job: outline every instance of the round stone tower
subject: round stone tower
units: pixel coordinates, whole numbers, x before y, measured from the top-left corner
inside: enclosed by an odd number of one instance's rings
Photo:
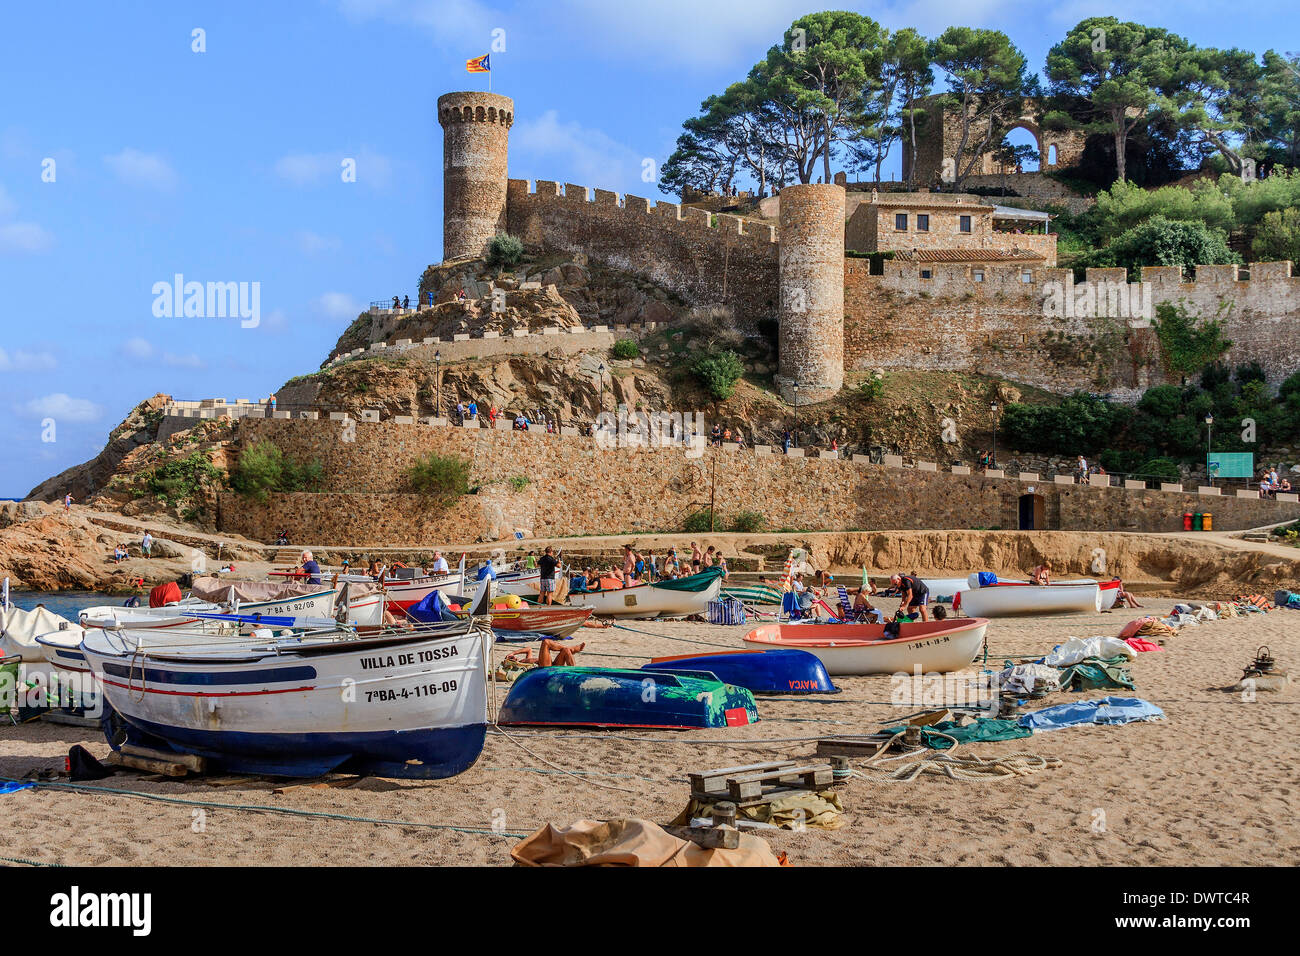
[[[513,102],[509,97],[483,92],[453,92],[442,95],[437,101],[438,119],[444,130],[444,260],[482,256],[494,235],[505,230],[507,190],[507,142],[509,129],[513,122]]]
[[[832,398],[843,384],[844,325],[845,189],[835,184],[810,184],[786,186],[779,193],[779,229],[780,333],[778,385],[785,400],[793,403],[797,384],[799,404]]]

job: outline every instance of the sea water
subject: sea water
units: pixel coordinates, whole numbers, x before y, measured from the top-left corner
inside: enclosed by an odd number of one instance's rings
[[[91,607],[109,605],[122,605],[127,596],[90,591],[63,591],[55,592],[10,590],[10,603],[24,610],[30,610],[41,604],[54,613],[70,621],[76,621],[81,610]],[[147,603],[147,597],[141,603]]]

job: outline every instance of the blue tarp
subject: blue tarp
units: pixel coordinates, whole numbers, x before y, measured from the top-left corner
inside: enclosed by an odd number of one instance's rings
[[[980,587],[984,587],[993,585],[997,583],[997,578],[995,573],[991,572],[978,572],[978,583]]]
[[[1135,698],[1106,697],[1101,699],[1081,701],[1058,705],[1026,714],[1020,718],[1019,724],[1036,732],[1049,731],[1074,726],[1101,724],[1122,724],[1134,721],[1164,719],[1163,711],[1151,703]]]
[[[442,599],[439,591],[434,590],[419,602],[407,609],[407,613],[416,621],[422,623],[433,623],[457,620],[456,615],[449,610]]]

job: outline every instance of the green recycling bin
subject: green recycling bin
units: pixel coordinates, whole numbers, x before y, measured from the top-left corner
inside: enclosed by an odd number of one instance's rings
[[[1193,531],[1203,531],[1203,513],[1193,513]]]

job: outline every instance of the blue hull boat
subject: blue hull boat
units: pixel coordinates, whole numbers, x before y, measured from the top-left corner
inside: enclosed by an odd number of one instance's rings
[[[500,710],[499,725],[572,726],[660,729],[717,728],[748,725],[759,720],[752,692],[720,681],[714,674],[695,671],[664,671],[584,667],[550,667],[531,670],[515,681]]]
[[[696,672],[709,672],[726,683],[745,688],[756,694],[787,694],[838,693],[839,689],[834,685],[821,659],[806,651],[791,649],[763,651],[737,650],[716,653],[655,658],[641,669]]]

